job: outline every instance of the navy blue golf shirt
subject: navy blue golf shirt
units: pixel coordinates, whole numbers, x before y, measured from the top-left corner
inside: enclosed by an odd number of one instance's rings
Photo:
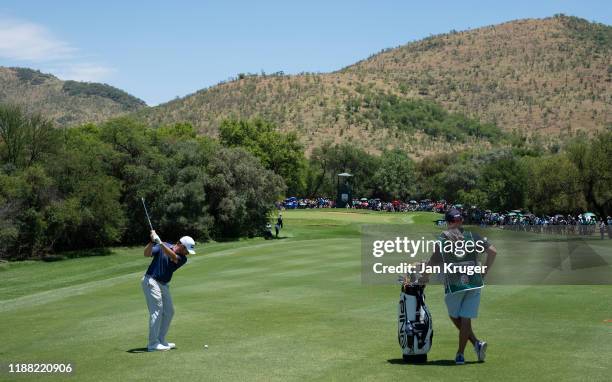
[[[187,262],[187,258],[185,255],[177,254],[179,258],[178,263],[174,263],[169,256],[165,255],[162,251],[161,245],[157,244],[152,247],[152,260],[147,270],[146,274],[153,278],[157,281],[165,284],[171,281],[173,272],[175,271]],[[167,247],[172,248],[172,244],[165,243]]]

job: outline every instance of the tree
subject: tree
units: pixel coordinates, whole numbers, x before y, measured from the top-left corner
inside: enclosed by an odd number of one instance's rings
[[[10,244],[8,249],[10,257],[17,258],[31,257],[46,250],[46,238],[44,234],[47,227],[47,223],[45,219],[45,211],[53,197],[54,193],[54,185],[53,181],[44,171],[41,166],[33,166],[18,173],[13,179],[17,185],[16,203],[18,207],[15,211],[14,215],[10,217],[14,222],[18,230],[18,234],[14,243]]]
[[[353,195],[368,196],[372,195],[374,191],[374,174],[378,166],[379,158],[369,154],[364,150],[349,143],[345,143],[334,145],[330,143],[325,143],[319,150],[315,150],[311,158],[311,166],[318,169],[317,184],[327,185],[321,189],[325,195],[334,195],[336,191],[336,177],[338,173],[347,172],[352,173],[351,184],[353,191]]]
[[[213,237],[221,238],[259,235],[268,220],[268,216],[278,198],[285,190],[285,186],[281,177],[266,169],[257,161],[253,155],[241,148],[222,148],[215,154],[207,168],[209,176],[205,189],[209,204],[209,213],[215,218],[215,224],[212,230]]]
[[[319,147],[314,148],[309,161],[306,173],[306,195],[314,198],[321,195],[321,194],[332,195],[333,193],[332,189],[335,184],[332,177],[330,177],[330,172],[333,171],[329,162],[330,158],[330,154],[329,151],[332,150],[332,146],[329,142]]]
[[[296,133],[282,133],[277,130],[275,125],[258,118],[248,120],[224,120],[219,127],[219,139],[222,144],[229,147],[243,147],[254,155],[260,160],[264,167],[283,177],[287,186],[288,194],[302,194],[305,189],[305,180],[306,163],[303,146],[299,142]]]
[[[477,189],[473,189],[469,191],[459,190],[457,194],[457,200],[467,206],[476,206],[480,207],[489,205],[487,195],[484,191]]]
[[[577,168],[569,159],[566,154],[559,154],[535,159],[531,159],[528,163],[528,170],[529,174],[528,179],[527,207],[533,212],[537,214],[544,214],[553,212],[562,213],[576,213],[584,210],[586,204],[580,183],[580,176]]]
[[[498,211],[504,211],[523,208],[525,204],[527,180],[527,174],[526,167],[523,162],[509,154],[508,154],[485,165],[478,183],[480,189],[487,193],[488,208]]]
[[[439,199],[444,197],[445,189],[440,183],[443,178],[442,172],[454,161],[454,154],[443,153],[427,156],[417,163],[416,167],[417,175],[417,188],[416,192],[419,197],[423,197]]]
[[[21,107],[12,105],[0,105],[0,157],[2,161],[14,167],[27,167],[42,159],[43,155],[54,151],[59,143],[60,132],[55,129],[51,121],[38,114],[26,114]]]
[[[56,129],[51,121],[45,118],[40,114],[35,114],[30,116],[26,125],[26,129],[25,136],[26,140],[25,153],[25,165],[29,166],[43,159],[43,156],[55,152],[60,142],[60,138],[61,130]]]
[[[405,200],[411,195],[415,194],[416,174],[415,167],[413,162],[405,152],[397,150],[385,150],[381,156],[379,165],[373,177],[376,190],[376,194],[386,200],[398,199]]]
[[[160,213],[160,229],[164,235],[177,238],[184,235],[189,235],[202,241],[210,239],[210,231],[215,221],[208,211],[208,196],[206,192],[209,176],[206,171],[206,167],[216,153],[207,146],[195,139],[179,141],[173,145],[162,145],[161,153],[171,159],[163,173],[164,181],[164,190],[158,200],[157,206]]]
[[[481,195],[469,193],[479,186],[477,183],[482,169],[472,157],[470,160],[459,160],[446,167],[443,172],[435,177],[438,188],[437,194],[442,195],[442,199],[465,203],[469,202],[461,198],[467,196],[473,198],[482,200]]]
[[[612,131],[606,131],[600,133],[589,141],[584,138],[579,138],[568,145],[567,150],[569,158],[577,168],[580,182],[588,208],[595,210],[602,216],[612,213],[612,173],[610,169],[610,158],[612,158]]]
[[[110,120],[100,126],[91,133],[91,139],[98,140],[112,148],[112,153],[101,154],[109,168],[108,174],[121,182],[121,192],[120,201],[122,210],[126,213],[127,222],[122,239],[124,243],[134,244],[139,243],[148,236],[149,227],[145,223],[142,207],[141,198],[145,198],[154,220],[158,223],[164,208],[161,202],[162,197],[169,186],[164,176],[166,169],[172,168],[172,158],[161,153],[159,147],[167,145],[160,140],[156,140],[155,130],[150,128],[140,121],[127,117],[123,117]]]
[[[67,130],[64,139],[64,146],[54,155],[46,166],[47,172],[56,182],[55,200],[50,204],[47,218],[49,225],[47,232],[50,247],[61,250],[101,247],[118,243],[122,237],[127,224],[126,219],[127,211],[121,204],[121,181],[113,176],[112,163],[116,161],[117,155],[110,144],[100,140],[100,131],[94,126],[88,125]]]
[[[25,150],[26,140],[26,135],[25,133],[27,120],[20,107],[9,105],[0,105],[0,137],[2,141],[2,157],[3,161],[13,166],[18,166],[23,156]]]

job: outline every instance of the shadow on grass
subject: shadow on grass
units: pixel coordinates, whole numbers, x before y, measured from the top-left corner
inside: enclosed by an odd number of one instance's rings
[[[126,352],[129,353],[133,354],[144,353],[148,352],[148,349],[145,347],[141,348],[135,348],[127,350]]]
[[[126,351],[127,353],[136,354],[144,353],[148,353],[148,349],[145,347],[141,348],[136,348],[130,349]],[[167,351],[177,350],[177,348],[176,347],[169,350]]]
[[[406,363],[403,359],[399,358],[400,359],[390,359],[386,361],[390,364],[397,365],[404,365],[409,366],[407,365],[420,366],[459,366],[461,365],[456,365],[454,360],[438,360],[428,361],[424,363]],[[479,363],[478,361],[465,361],[465,364],[474,364]]]

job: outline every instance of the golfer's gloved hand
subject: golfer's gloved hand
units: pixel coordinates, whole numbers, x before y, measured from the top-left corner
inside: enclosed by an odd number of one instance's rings
[[[161,240],[160,238],[154,230],[152,230],[150,234],[151,241],[157,244],[161,244]]]

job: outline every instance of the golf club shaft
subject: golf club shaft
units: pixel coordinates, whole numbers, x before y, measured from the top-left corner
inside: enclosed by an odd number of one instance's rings
[[[143,206],[147,219],[148,222],[151,230],[154,230],[148,212],[145,202],[144,198],[142,197],[141,199]]]

